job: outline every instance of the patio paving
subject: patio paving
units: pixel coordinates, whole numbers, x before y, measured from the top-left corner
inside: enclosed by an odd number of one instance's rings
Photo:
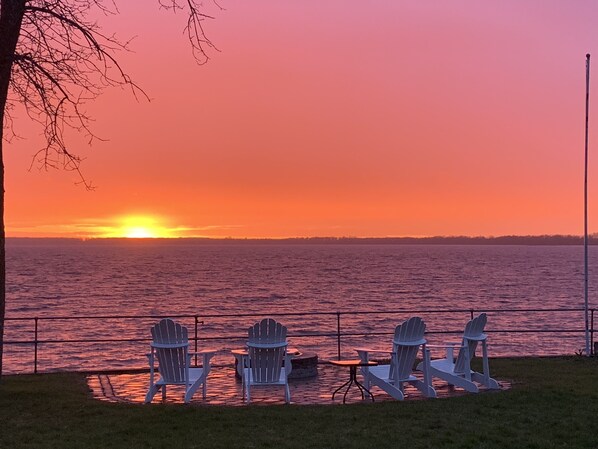
[[[318,366],[318,376],[306,379],[290,379],[291,399],[293,404],[307,405],[320,404],[327,405],[342,404],[344,389],[332,400],[332,392],[349,378],[348,368],[335,366],[321,362]],[[149,372],[144,373],[124,374],[101,373],[88,375],[87,381],[95,399],[111,402],[143,403],[149,382]],[[202,399],[201,387],[190,402],[194,405],[216,405],[239,406],[245,405],[242,399],[241,382],[235,377],[233,366],[214,366],[208,376],[206,400]],[[261,387],[251,389],[251,404],[261,405],[284,404],[284,392],[282,387]],[[460,388],[452,387],[442,380],[434,379],[433,384],[439,398],[470,394]],[[167,403],[183,403],[184,387],[168,386]],[[371,399],[362,400],[358,389],[353,385],[347,396],[347,403],[371,402]],[[425,399],[418,390],[408,384],[405,388],[406,400],[418,400]],[[395,400],[378,387],[371,387],[376,402]],[[510,382],[498,380],[502,391],[511,388]],[[153,403],[162,403],[160,392],[155,397]]]

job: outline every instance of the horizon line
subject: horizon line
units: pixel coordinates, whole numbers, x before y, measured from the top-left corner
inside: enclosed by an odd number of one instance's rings
[[[241,241],[254,240],[265,241],[308,240],[327,240],[331,241],[348,240],[424,240],[441,239],[452,240],[456,239],[471,240],[531,239],[583,239],[584,235],[566,234],[506,234],[502,235],[479,235],[475,236],[461,235],[406,236],[313,236],[275,237],[236,237],[228,236],[224,237],[212,236],[185,236],[163,237],[94,237],[50,236],[7,236],[6,239],[17,240],[32,240],[36,239],[53,240],[101,241],[111,240],[154,241],[199,240],[230,241]],[[598,233],[592,233],[588,235],[588,239],[598,239]]]

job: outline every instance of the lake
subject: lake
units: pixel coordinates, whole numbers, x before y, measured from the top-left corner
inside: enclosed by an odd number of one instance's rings
[[[197,315],[200,347],[207,345],[220,349],[218,360],[223,363],[232,362],[228,350],[241,346],[248,327],[260,318],[279,313],[278,319],[289,328],[291,344],[326,358],[337,356],[336,332],[340,315],[342,334],[341,355],[354,356],[353,345],[389,346],[394,325],[416,313],[426,320],[431,344],[455,338],[470,317],[469,309],[488,312],[490,356],[572,354],[584,346],[584,315],[582,310],[549,311],[545,309],[579,309],[583,307],[583,246],[465,245],[428,245],[261,242],[185,240],[95,240],[9,239],[7,245],[7,318],[38,318],[38,339],[46,341],[39,346],[38,363],[41,370],[145,367],[148,343],[122,340],[146,339],[157,316],[190,315],[179,320],[193,329]],[[27,372],[32,370],[33,351],[30,345],[10,344],[5,347],[5,368],[7,372]],[[34,340],[34,321],[8,321],[5,333],[6,341]],[[590,247],[590,303],[598,288],[598,259]],[[99,317],[105,318],[74,320],[44,319],[50,317]],[[84,339],[119,340],[110,342],[77,342]],[[537,312],[517,312],[512,309],[544,309]],[[53,343],[52,340],[72,340],[68,343]],[[132,318],[106,318],[114,315]],[[554,333],[561,328],[570,332]]]

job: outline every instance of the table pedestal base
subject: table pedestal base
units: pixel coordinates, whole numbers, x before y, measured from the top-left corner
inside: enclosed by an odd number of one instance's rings
[[[346,402],[346,397],[352,385],[355,384],[360,391],[362,399],[364,401],[366,392],[371,399],[374,403],[374,397],[368,389],[362,384],[357,380],[357,366],[353,365],[349,366],[350,372],[350,379],[334,391],[332,395],[332,400],[334,400],[335,395],[346,386],[345,392],[343,396],[343,404],[347,403]]]

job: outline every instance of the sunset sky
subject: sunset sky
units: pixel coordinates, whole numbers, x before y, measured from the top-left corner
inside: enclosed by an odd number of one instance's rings
[[[20,137],[6,146],[6,219],[8,236],[194,236],[227,237],[496,235],[515,234],[583,234],[583,166],[585,54],[591,52],[593,72],[590,124],[590,231],[598,231],[598,3],[590,0],[413,1],[353,1],[219,0],[224,10],[208,7],[216,19],[205,22],[206,33],[220,51],[211,51],[208,65],[197,66],[182,31],[186,16],[160,11],[155,0],[119,0],[120,16],[98,19],[107,33],[115,32],[124,40],[134,36],[130,52],[118,55],[123,66],[152,98],[151,102],[136,99],[126,90],[112,89],[87,106],[96,134],[105,139],[87,147],[83,138],[71,140],[85,160],[82,172],[98,188],[86,192],[73,172],[29,170],[32,156],[42,145],[40,131],[23,116],[16,117],[15,130]]]

